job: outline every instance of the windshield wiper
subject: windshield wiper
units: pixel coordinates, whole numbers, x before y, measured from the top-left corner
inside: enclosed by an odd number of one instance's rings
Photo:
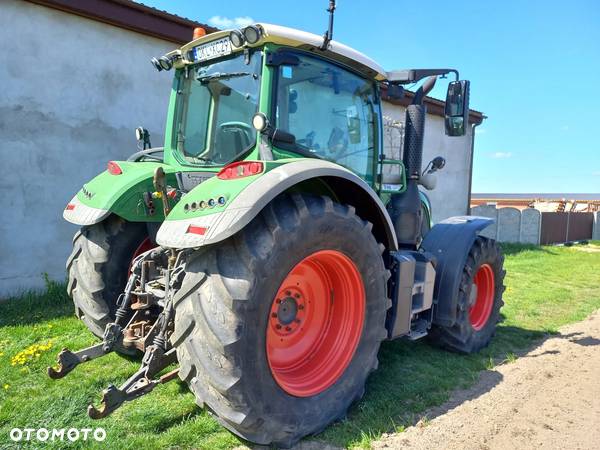
[[[205,84],[216,80],[231,79],[229,78],[247,76],[251,74],[248,72],[233,72],[227,73],[218,72],[208,75],[199,76],[196,78],[200,83]]]

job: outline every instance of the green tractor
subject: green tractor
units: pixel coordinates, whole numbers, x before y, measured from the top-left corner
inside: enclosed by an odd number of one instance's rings
[[[192,42],[153,61],[157,70],[174,70],[164,148],[150,148],[147,130],[136,130],[144,148],[125,161],[109,161],[107,170],[83,186],[64,209],[64,219],[79,226],[68,263],[69,287],[77,315],[102,342],[79,351],[62,350],[56,367],[47,369],[52,378],[62,378],[78,365],[115,351],[127,354],[144,353],[140,369],[121,386],[104,389],[101,407],[89,406],[88,415],[98,419],[177,376],[189,386],[200,406],[209,409],[225,427],[248,441],[287,447],[344,416],[351,404],[363,396],[368,375],[378,367],[377,353],[383,339],[428,337],[435,344],[463,353],[476,352],[490,342],[498,321],[504,287],[503,255],[495,241],[477,235],[491,220],[467,216],[450,218],[431,227],[430,204],[417,186],[434,187],[434,172],[444,166],[444,158],[436,158],[422,171],[423,134],[426,111],[423,101],[438,77],[453,73],[458,80],[449,83],[446,105],[446,134],[464,136],[468,122],[469,81],[460,81],[454,69],[386,71],[366,56],[331,39],[334,5],[332,1],[330,27],[324,37],[267,23],[208,34],[197,28]],[[402,97],[404,85],[423,81],[406,112],[403,160],[389,160],[383,154],[382,89],[391,97]]]

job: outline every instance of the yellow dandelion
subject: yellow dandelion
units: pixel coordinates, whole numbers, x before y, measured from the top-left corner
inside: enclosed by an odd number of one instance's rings
[[[4,384],[3,388],[6,390],[8,390],[10,386],[9,384]]]

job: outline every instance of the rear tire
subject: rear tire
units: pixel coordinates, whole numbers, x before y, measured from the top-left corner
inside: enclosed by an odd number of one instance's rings
[[[472,246],[463,269],[457,304],[457,315],[455,324],[450,327],[434,325],[429,336],[430,340],[435,344],[450,350],[466,354],[476,352],[487,346],[495,333],[496,327],[500,319],[500,309],[503,305],[502,295],[505,289],[503,282],[506,271],[503,268],[504,257],[500,248],[495,240],[478,236]]]
[[[389,273],[385,268],[381,254],[384,246],[379,246],[371,232],[371,224],[360,219],[351,207],[333,203],[330,198],[301,195],[282,195],[274,200],[242,231],[222,243],[199,250],[186,264],[186,274],[181,288],[174,298],[176,313],[173,343],[177,348],[181,379],[186,381],[200,405],[209,407],[225,427],[245,439],[258,444],[289,447],[305,436],[319,432],[332,422],[343,417],[351,403],[363,397],[366,378],[377,366],[377,354],[381,341],[386,337],[385,322],[386,312],[391,302],[387,299],[386,286]],[[356,266],[364,291],[364,317],[357,341],[346,368],[328,387],[314,388],[315,392],[292,395],[284,383],[280,384],[269,366],[272,361],[268,348],[268,336],[274,320],[273,301],[280,297],[285,281],[301,261],[321,253],[342,253]],[[314,360],[324,347],[315,343]],[[332,298],[341,299],[344,294],[332,289]],[[295,317],[289,316],[291,330]],[[288,292],[289,302],[296,295]],[[337,304],[327,298],[327,304]]]
[[[81,319],[89,330],[101,339],[107,323],[114,322],[118,296],[124,291],[132,258],[136,251],[149,236],[145,223],[128,222],[114,215],[97,224],[82,227],[73,237],[73,250],[67,262],[68,280],[67,291],[73,300],[77,317]],[[127,353],[137,353],[133,350],[122,350]]]

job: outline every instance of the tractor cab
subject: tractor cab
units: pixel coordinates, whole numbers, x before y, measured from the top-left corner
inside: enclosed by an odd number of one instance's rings
[[[375,62],[353,49],[332,41],[326,50],[321,50],[322,38],[313,34],[269,24],[255,24],[241,30],[223,31],[201,36],[181,48],[153,61],[158,70],[175,68],[175,72],[165,146],[165,162],[207,169],[221,167],[239,160],[276,160],[301,157],[318,158],[338,163],[371,182],[375,179],[377,157],[380,153],[381,113],[379,83],[386,79],[385,71]],[[258,113],[262,118],[253,120]]]

